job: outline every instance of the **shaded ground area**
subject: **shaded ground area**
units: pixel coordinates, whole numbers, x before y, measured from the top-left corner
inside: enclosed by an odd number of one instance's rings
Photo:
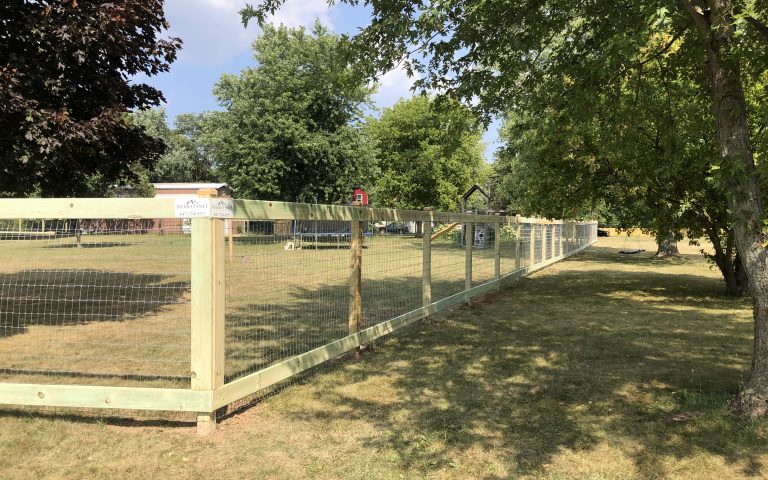
[[[676,260],[654,260],[651,253],[622,257],[616,253],[623,241],[610,237],[579,256],[549,268],[485,301],[419,325],[393,338],[362,359],[343,362],[225,421],[212,439],[195,438],[191,428],[154,423],[130,425],[53,415],[38,417],[0,412],[0,468],[5,478],[535,478],[545,479],[706,478],[768,478],[768,422],[729,417],[724,406],[748,372],[752,327],[749,301],[725,297],[719,278],[698,255],[686,255]]]

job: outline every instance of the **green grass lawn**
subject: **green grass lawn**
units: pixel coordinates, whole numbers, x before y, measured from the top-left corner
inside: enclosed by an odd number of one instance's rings
[[[534,478],[539,479],[768,478],[768,421],[729,417],[724,406],[748,373],[752,326],[749,300],[726,298],[718,275],[689,247],[679,260],[654,260],[651,253],[619,257],[622,239],[608,238],[573,258],[550,267],[485,300],[405,330],[359,360],[343,360],[247,410],[224,420],[213,438],[196,437],[193,426],[144,421],[131,423],[52,414],[43,416],[0,410],[0,470],[3,478],[383,478]]]

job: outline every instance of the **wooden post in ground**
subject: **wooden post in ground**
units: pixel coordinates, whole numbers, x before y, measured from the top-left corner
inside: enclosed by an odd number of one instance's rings
[[[498,281],[501,277],[501,241],[502,243],[501,232],[502,221],[500,218],[499,222],[495,224],[494,241],[494,279]]]
[[[432,217],[430,213],[430,220],[423,222],[423,244],[422,267],[422,290],[423,306],[426,307],[432,303],[431,284],[431,246],[432,224]],[[426,207],[425,211],[431,212],[432,208]],[[424,317],[428,315],[426,311]]]
[[[521,268],[521,256],[522,252],[521,237],[522,230],[520,222],[520,216],[516,214],[515,221],[516,228],[515,231],[515,271],[519,271]]]
[[[535,253],[536,241],[536,233],[538,229],[538,223],[530,223],[529,247],[529,256],[530,258],[529,263],[529,267],[536,263]]]
[[[191,386],[194,391],[212,391],[224,385],[224,339],[225,283],[224,256],[225,252],[224,221],[220,219],[202,218],[192,218],[191,223],[192,234],[191,243],[191,317]],[[209,435],[214,432],[216,425],[215,411],[197,413],[197,431],[199,435]],[[215,189],[198,190],[198,197],[207,198],[218,196]]]
[[[362,222],[358,220],[360,214],[359,209],[354,209],[354,219],[351,223],[351,246],[349,292],[349,306],[348,323],[349,335],[359,333],[362,315],[362,232],[363,226]],[[353,202],[353,206],[360,206],[360,202]],[[362,347],[357,346],[358,355]]]
[[[553,222],[549,226],[550,233],[551,232],[549,241],[550,245],[550,258],[555,258],[556,254],[556,248],[555,250],[556,240],[556,235],[555,237],[556,230],[556,226]]]
[[[547,238],[547,229],[548,227],[546,223],[541,223],[541,261],[544,262],[547,258],[546,254]]]
[[[472,251],[474,236],[473,222],[466,222],[464,227],[465,249],[465,291],[471,290],[472,278]],[[470,303],[469,297],[465,300]]]

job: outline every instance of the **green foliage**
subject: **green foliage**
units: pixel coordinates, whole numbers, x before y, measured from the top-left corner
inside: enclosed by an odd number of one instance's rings
[[[129,82],[130,77],[140,74],[151,75],[168,70],[181,43],[178,39],[162,40],[157,35],[169,26],[164,17],[162,2],[154,0],[110,3],[92,0],[69,1],[9,0],[0,5],[0,106],[0,190],[7,195],[23,196],[33,193],[44,196],[92,195],[117,182],[136,177],[138,171],[149,168],[163,148],[162,144],[127,122],[125,113],[130,110],[156,105],[163,99],[161,92],[145,84]]]
[[[378,151],[381,174],[375,183],[373,200],[380,206],[413,209],[431,207],[441,210],[456,210],[460,205],[461,195],[477,180],[483,165],[481,133],[475,118],[468,109],[455,102],[438,106],[426,96],[419,96],[400,101],[391,108],[385,109],[380,119],[369,119],[366,129]]]
[[[311,31],[265,26],[262,35],[252,45],[258,66],[244,70],[238,75],[223,75],[213,91],[226,111],[211,113],[203,133],[204,144],[211,148],[222,179],[230,185],[236,195],[243,197],[312,202],[336,202],[348,199],[354,187],[365,184],[376,174],[373,148],[362,133],[360,124],[362,107],[369,101],[371,91],[366,82],[357,77],[338,53],[339,38],[317,23]]]
[[[167,148],[165,154],[160,157],[149,175],[149,179],[153,182],[201,182],[212,181],[216,178],[212,163],[211,155],[201,143],[201,137],[206,119],[206,114],[184,114],[177,116],[174,129],[168,127],[164,109],[159,108],[134,112],[131,116],[132,122],[144,128],[145,132],[154,138],[161,139]]]

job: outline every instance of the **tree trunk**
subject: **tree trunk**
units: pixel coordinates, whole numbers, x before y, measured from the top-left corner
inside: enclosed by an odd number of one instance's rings
[[[707,234],[713,246],[714,254],[710,257],[714,262],[722,274],[726,287],[726,294],[739,297],[744,295],[746,287],[746,278],[738,252],[734,256],[735,238],[733,229],[728,230],[725,247],[722,244],[718,229],[713,226],[707,229]]]
[[[738,288],[740,292],[739,296],[743,296],[748,290],[748,280],[747,275],[742,262],[740,254],[737,251],[735,262],[735,271],[736,283]]]
[[[677,238],[674,232],[670,232],[666,234],[658,234],[656,238],[657,248],[656,257],[662,258],[667,257],[673,257],[679,255],[678,242]]]
[[[695,5],[687,1],[683,3],[701,33],[706,37],[707,71],[711,84],[714,116],[722,164],[721,169],[727,187],[728,205],[733,217],[735,241],[747,277],[749,290],[753,298],[754,340],[750,377],[736,398],[730,403],[733,411],[759,417],[768,413],[768,264],[763,243],[762,224],[763,208],[750,141],[750,134],[738,58],[727,56],[729,42],[734,38],[736,31],[733,15],[733,5],[731,0],[708,0],[710,12],[703,12]]]

